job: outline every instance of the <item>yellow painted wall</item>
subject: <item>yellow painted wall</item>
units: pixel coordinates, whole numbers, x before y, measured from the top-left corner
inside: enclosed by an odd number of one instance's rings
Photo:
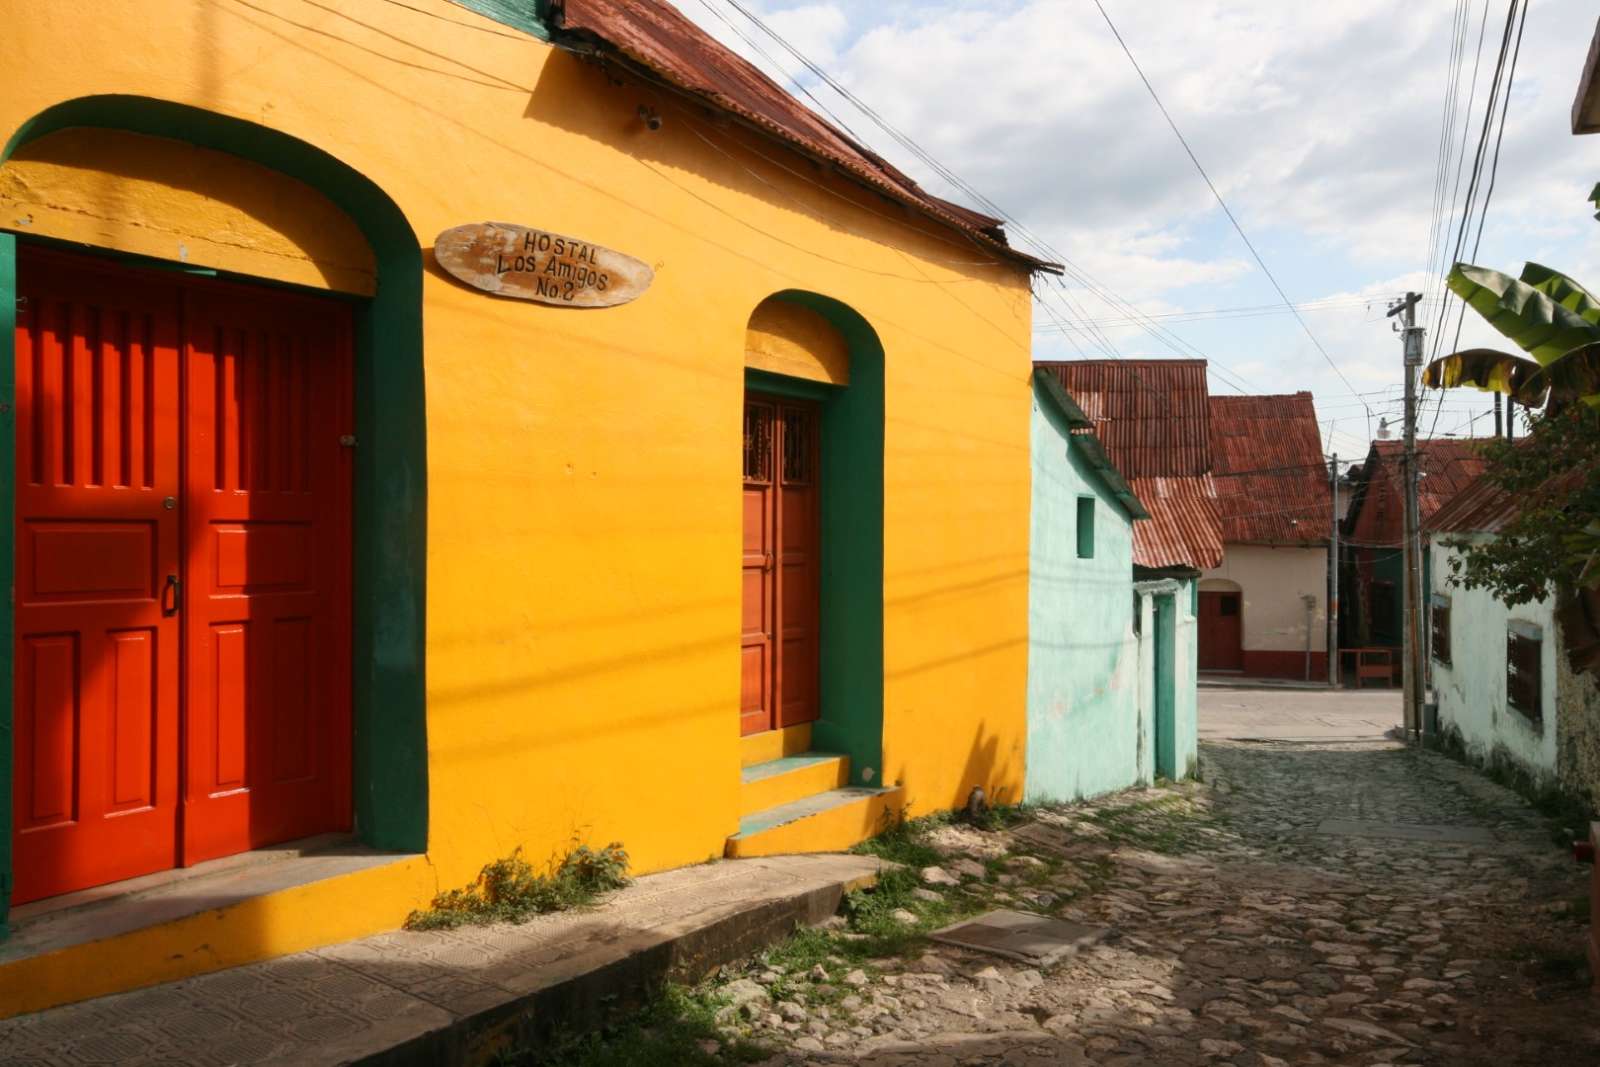
[[[785,300],[772,299],[763,302],[752,312],[746,336],[746,366],[764,371],[839,386],[848,385],[850,366],[848,343],[842,334],[820,314],[805,307]]]
[[[739,461],[746,325],[761,300],[782,289],[812,290],[851,305],[880,333],[886,360],[884,779],[903,782],[912,815],[961,803],[975,783],[997,798],[1020,796],[1023,769],[1029,483],[1030,300],[1026,274],[983,249],[648,87],[614,84],[598,69],[441,0],[353,0],[334,9],[290,0],[104,0],[93,5],[16,5],[0,38],[0,129],[6,136],[44,108],[84,95],[123,92],[176,101],[269,126],[326,150],[386,190],[425,245],[447,227],[484,220],[519,222],[577,236],[640,257],[657,271],[645,296],[614,310],[572,311],[488,297],[430,269],[425,281],[429,526],[427,676],[430,813],[429,886],[401,872],[337,936],[393,926],[434,887],[464,884],[484,862],[523,845],[534,858],[559,854],[574,840],[624,842],[642,871],[719,856],[738,816]],[[304,946],[274,926],[249,945],[260,956]],[[340,890],[311,888],[303,907],[350,908]],[[652,133],[636,117],[641,103],[658,109],[665,124]],[[104,178],[85,172],[84,197],[104,188]]]
[[[238,157],[171,140],[118,131],[67,128],[25,144],[0,169],[0,228],[280,281],[365,295],[374,292],[376,272],[372,254],[358,228],[324,196],[295,180]]]

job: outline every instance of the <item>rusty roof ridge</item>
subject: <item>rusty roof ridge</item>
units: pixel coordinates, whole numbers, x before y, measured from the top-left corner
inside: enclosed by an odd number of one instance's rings
[[[847,178],[962,234],[975,244],[1038,273],[1064,274],[1063,265],[1035,257],[1010,245],[1004,236],[1003,221],[932,195],[879,156],[804,105],[757,68],[688,23],[711,46],[741,64],[843,144],[862,151],[860,164],[786,128],[783,124],[743,106],[712,88],[679,83],[667,71],[658,70],[647,57],[590,29],[567,27],[565,0],[552,0],[548,9],[551,44],[574,55],[602,64],[614,63],[648,83],[714,109],[760,135],[779,142],[814,161],[827,164]]]

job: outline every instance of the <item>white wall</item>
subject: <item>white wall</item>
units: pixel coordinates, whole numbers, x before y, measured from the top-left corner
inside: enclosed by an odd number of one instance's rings
[[[1271,546],[1226,544],[1221,566],[1202,572],[1200,591],[1232,591],[1235,584],[1242,593],[1242,647],[1247,650],[1305,651],[1307,615],[1302,596],[1314,596],[1316,604],[1312,620],[1312,652],[1326,651],[1327,551],[1326,546]]]
[[[1451,664],[1431,661],[1432,683],[1438,705],[1440,731],[1455,727],[1471,754],[1482,759],[1498,747],[1536,776],[1554,776],[1557,764],[1557,670],[1558,638],[1551,600],[1509,608],[1487,591],[1449,586],[1449,560],[1457,551],[1436,543],[1430,545],[1433,594],[1449,596],[1451,603]],[[1506,704],[1506,656],[1507,628],[1512,619],[1537,625],[1543,630],[1541,676],[1542,723],[1536,723]],[[1431,623],[1431,610],[1423,623],[1425,631]]]

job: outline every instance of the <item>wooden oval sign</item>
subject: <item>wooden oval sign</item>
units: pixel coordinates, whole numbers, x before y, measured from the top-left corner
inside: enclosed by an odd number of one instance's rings
[[[620,305],[641,296],[653,279],[653,268],[630,256],[578,239],[518,225],[488,222],[451,228],[438,235],[434,248],[435,260],[454,277],[471,286],[496,295],[566,307],[596,308]]]

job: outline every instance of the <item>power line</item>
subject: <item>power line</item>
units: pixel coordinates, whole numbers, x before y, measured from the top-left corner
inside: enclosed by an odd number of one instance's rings
[[[1143,71],[1100,0],[1093,0],[1115,38],[1190,159],[1245,245],[1284,303],[1288,307],[1307,336],[1352,395],[1357,395],[1353,386],[1312,331],[1247,235],[1179,129],[1150,81]]]
[[[1521,19],[1518,23],[1519,0],[1510,0],[1495,69],[1491,79],[1489,96],[1474,158],[1473,167],[1452,257],[1452,261],[1459,261],[1471,217],[1497,101],[1500,105],[1500,124],[1496,139],[1492,172],[1496,171],[1515,67],[1516,55],[1520,53],[1521,27],[1525,25],[1527,1],[1521,1]],[[1441,353],[1444,325],[1448,315],[1450,294],[1447,290],[1440,312],[1432,353],[1434,359]],[[1478,226],[1472,256],[1476,258],[1492,193],[1492,180],[1479,211]],[[1466,302],[1461,300],[1452,351],[1456,350],[1464,321]],[[1514,21],[1518,26],[1516,48],[1509,71],[1506,64]],[[1429,431],[1430,437],[1436,429],[1444,405],[1444,390],[1440,389],[1439,404]],[[1501,93],[1501,75],[1507,74],[1504,96]],[[1485,0],[1485,19],[1489,1]],[[1468,121],[1471,121],[1469,97]]]
[[[894,140],[946,182],[998,217],[1009,223],[1020,237],[1054,260],[1059,261],[1072,279],[1114,309],[1120,309],[1143,323],[1145,316],[1141,310],[1096,279],[1084,269],[958,175],[915,141],[841,84],[825,70],[797,49],[738,0],[725,0],[729,5],[776,42],[779,46],[836,93],[852,104]],[[1180,356],[1187,349],[1218,368],[1218,376],[1225,374],[1240,382],[1245,380],[1202,352],[1194,345],[1156,323],[1150,322],[1144,329]],[[1071,298],[1064,281],[1056,277],[1054,281],[1061,291],[1061,298],[1071,306]],[[1102,333],[1097,342],[1119,359],[1114,345]],[[800,82],[775,62],[776,69],[797,86]],[[1074,309],[1073,315],[1084,319],[1082,312]]]

